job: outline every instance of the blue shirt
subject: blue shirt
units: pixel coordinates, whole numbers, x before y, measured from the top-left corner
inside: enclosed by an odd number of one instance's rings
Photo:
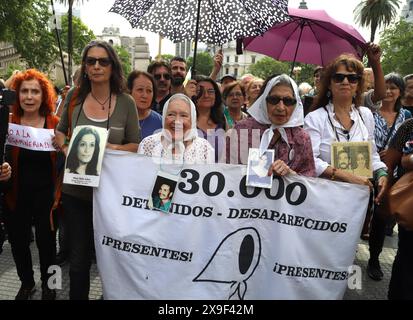
[[[146,118],[142,120],[139,120],[139,124],[141,131],[141,135],[142,139],[155,133],[155,131],[162,128],[162,118],[160,114],[151,110],[151,111],[150,115]]]
[[[394,136],[397,130],[404,121],[412,117],[411,113],[408,110],[401,108],[396,119],[395,118],[395,123],[393,131],[391,133],[390,130],[391,128],[388,127],[385,119],[381,116],[379,112],[375,112],[373,113],[375,124],[375,131],[374,129],[375,140],[378,152],[387,149],[389,144],[391,140]],[[390,137],[388,137],[389,135],[390,133]]]

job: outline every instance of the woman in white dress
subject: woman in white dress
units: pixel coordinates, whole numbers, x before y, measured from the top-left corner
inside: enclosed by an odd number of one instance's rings
[[[208,163],[214,163],[214,150],[208,141],[198,136],[196,126],[197,121],[196,108],[192,101],[185,94],[175,94],[165,103],[163,111],[162,131],[147,137],[143,140],[139,146],[138,153],[157,158],[173,162],[184,162],[190,164],[199,163],[203,164]]]

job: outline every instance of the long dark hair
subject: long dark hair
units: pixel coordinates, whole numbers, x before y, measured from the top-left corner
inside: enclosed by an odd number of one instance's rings
[[[82,55],[81,69],[80,74],[79,85],[79,89],[78,102],[83,101],[91,90],[91,83],[88,77],[85,72],[86,68],[86,63],[85,63],[87,56],[89,50],[94,47],[99,47],[104,49],[107,53],[112,64],[112,70],[110,80],[110,89],[112,93],[117,94],[121,93],[126,92],[126,83],[125,78],[123,73],[123,69],[119,58],[116,52],[112,46],[108,42],[95,40],[89,43],[84,49]]]
[[[88,175],[97,175],[97,168],[98,158],[100,150],[100,138],[98,132],[92,128],[88,127],[83,127],[78,133],[75,137],[69,155],[68,153],[66,169],[67,167],[71,173],[75,173],[79,166],[78,151],[78,147],[81,140],[86,134],[92,134],[95,138],[95,147],[93,155],[90,162],[87,164],[85,173]]]
[[[355,107],[359,107],[362,103],[362,96],[364,85],[364,75],[363,77],[364,66],[357,58],[350,54],[342,54],[334,60],[323,70],[320,81],[320,86],[319,91],[317,95],[314,100],[313,104],[310,110],[311,112],[319,108],[324,107],[330,102],[331,98],[331,92],[329,89],[330,84],[333,76],[341,65],[345,66],[346,70],[354,72],[361,77],[359,81],[357,86],[356,95],[353,102],[355,105]]]
[[[404,95],[405,89],[405,84],[403,79],[400,74],[394,73],[389,73],[384,77],[385,83],[391,83],[395,85],[399,88],[400,92],[400,94],[397,100],[396,99],[394,110],[398,112],[401,108],[402,107],[401,100]]]
[[[210,117],[216,124],[220,126],[226,130],[226,120],[224,115],[224,111],[222,103],[222,98],[220,90],[218,86],[215,81],[208,77],[202,76],[200,76],[196,78],[196,83],[203,82],[208,82],[212,85],[215,92],[215,102],[211,109]],[[194,104],[197,106],[197,103]]]

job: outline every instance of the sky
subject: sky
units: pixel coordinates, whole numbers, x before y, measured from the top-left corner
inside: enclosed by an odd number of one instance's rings
[[[129,22],[124,18],[117,14],[108,12],[115,0],[84,0],[82,5],[82,1],[77,1],[81,14],[82,21],[97,35],[101,34],[104,27],[113,26],[120,28],[121,35],[128,36],[144,36],[149,46],[151,57],[158,55],[158,35],[145,31],[131,28]],[[353,10],[361,0],[306,0],[309,9],[324,9],[332,17],[338,20],[354,26],[362,35],[367,41],[370,37],[369,29],[363,29],[355,24],[353,17]],[[175,54],[175,45],[170,41],[165,38],[162,42],[162,54]],[[302,0],[289,0],[289,6],[297,8]],[[405,0],[403,0],[400,9],[404,6]],[[55,4],[56,7],[62,8],[62,6]]]

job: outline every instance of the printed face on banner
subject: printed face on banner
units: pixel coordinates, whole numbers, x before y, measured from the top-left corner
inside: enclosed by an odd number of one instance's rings
[[[268,172],[270,167],[274,160],[274,150],[266,150],[261,156],[259,150],[255,148],[250,148],[249,151],[247,174],[246,186],[252,186],[250,187],[272,188],[272,175],[268,176]]]
[[[150,209],[161,211],[168,213],[170,209],[172,204],[172,200],[179,177],[163,172],[159,172],[156,178],[154,186],[150,197],[148,201],[148,205]]]

